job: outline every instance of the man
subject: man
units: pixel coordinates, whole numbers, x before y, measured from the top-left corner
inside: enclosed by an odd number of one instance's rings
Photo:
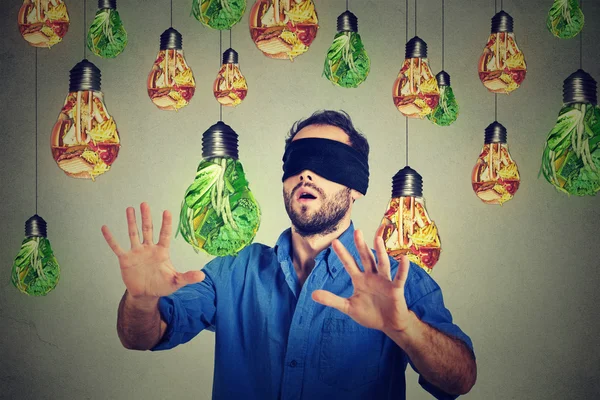
[[[420,373],[420,384],[438,399],[453,399],[469,391],[476,381],[476,365],[470,340],[452,321],[450,313],[444,306],[440,288],[423,270],[403,257],[400,264],[387,256],[380,230],[374,241],[375,255],[368,247],[361,232],[352,226],[351,213],[354,201],[366,193],[368,182],[368,144],[345,113],[323,111],[295,124],[286,143],[284,158],[283,192],[285,205],[292,227],[282,233],[274,248],[253,243],[234,257],[217,258],[207,264],[202,271],[176,272],[169,259],[169,245],[172,228],[171,214],[165,210],[158,243],[153,243],[152,224],[148,204],[141,204],[143,242],[139,240],[134,208],[127,208],[127,220],[132,250],[125,251],[117,244],[106,226],[101,227],[105,239],[119,259],[122,277],[127,289],[119,306],[117,330],[125,348],[159,350],[168,349],[190,340],[204,328],[216,333],[213,399],[405,399],[405,369],[408,362]]]

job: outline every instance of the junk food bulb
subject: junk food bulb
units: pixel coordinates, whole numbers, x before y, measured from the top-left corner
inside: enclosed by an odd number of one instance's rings
[[[291,60],[306,52],[316,36],[318,28],[318,19],[313,0],[256,0],[249,17],[249,23],[251,37],[258,49],[262,51],[264,55],[270,58]]]
[[[383,232],[383,238],[387,253],[398,261],[401,255],[407,254],[408,258],[430,273],[439,259],[441,248],[441,243],[435,223],[430,219],[426,210],[422,192],[422,177],[407,165],[393,176],[392,193],[392,198],[387,207],[385,214],[381,223],[384,227]]]
[[[203,159],[199,164],[194,181],[187,189],[181,208],[178,232],[197,251],[202,250],[211,255],[216,256],[235,255],[253,241],[260,223],[260,208],[251,192],[241,163],[238,159],[238,136],[229,126],[220,121],[204,132],[202,140]]]
[[[216,99],[221,105],[234,107],[240,104],[246,96],[248,89],[247,83],[245,78],[241,73],[238,62],[238,53],[230,47],[223,54],[223,64],[220,69],[216,79],[213,85],[213,92]]]
[[[501,205],[507,201],[512,199],[519,187],[520,182],[520,178],[517,166],[509,153],[506,137],[507,133],[506,129],[499,122],[494,122],[485,129],[485,143],[472,172],[472,186],[475,193],[485,204],[497,204]]]
[[[346,11],[337,18],[337,33],[332,44],[327,53],[323,74],[326,78],[336,85],[341,87],[350,88],[358,87],[368,76],[370,69],[370,60],[367,54],[358,31],[358,21],[356,16],[349,11]]]
[[[163,32],[160,37],[160,48],[159,52],[147,79],[147,86],[148,94],[153,103],[161,110],[177,110],[188,105],[195,92],[195,80],[191,69],[184,58],[182,47],[182,36],[178,31],[171,27]]]
[[[575,37],[582,29],[584,25],[584,15],[577,0],[555,0],[547,15],[546,24],[548,30],[557,38],[568,39]]]
[[[452,88],[450,85],[450,75],[443,71],[442,71],[436,75],[436,78],[440,92],[440,95],[438,104],[432,113],[428,115],[428,119],[436,125],[441,126],[448,126],[455,122],[458,116],[459,110],[459,106],[454,95]]]
[[[96,177],[108,171],[118,155],[120,144],[119,135],[115,121],[108,112],[101,90],[101,74],[99,69],[85,58],[70,71],[70,77],[69,92],[52,131],[51,140],[52,155],[59,166],[69,177],[95,180]]]
[[[395,105],[404,116],[412,118],[419,118],[423,119],[433,112],[438,103],[440,94],[439,88],[436,79],[429,66],[427,58],[427,44],[416,35],[406,44],[405,59],[397,78],[394,83],[393,88],[393,100]]]
[[[580,69],[565,79],[563,86],[563,107],[560,111],[556,124],[548,134],[545,145],[540,173],[543,173],[545,178],[561,192],[577,196],[594,195],[600,190],[600,109],[597,105],[597,82],[587,73]]]
[[[43,296],[47,294],[57,286],[60,276],[60,268],[47,237],[47,225],[44,219],[36,214],[27,220],[25,226],[25,239],[23,240],[21,248],[14,261],[12,269],[11,280],[14,286],[22,293],[33,296]]]
[[[123,51],[127,44],[127,34],[125,30],[119,14],[117,10],[116,0],[98,0],[98,9],[94,20],[88,31],[87,40],[87,47],[96,55],[103,58],[115,58]]]
[[[61,41],[68,31],[70,21],[66,5],[63,0],[24,0],[23,4],[19,10],[18,19],[19,30],[23,38],[35,47],[45,47],[49,48]]]
[[[209,28],[220,30],[226,30],[231,29],[234,25],[240,21],[246,9],[246,0],[193,0],[192,5],[192,13],[196,19]]]
[[[517,89],[526,77],[526,65],[523,53],[519,49],[515,40],[513,29],[513,19],[508,13],[501,11],[492,18],[491,33],[479,61],[478,71],[480,80],[490,92],[497,93],[507,94]]]

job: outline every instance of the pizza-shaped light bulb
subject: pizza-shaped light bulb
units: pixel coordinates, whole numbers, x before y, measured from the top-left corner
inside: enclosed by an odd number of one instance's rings
[[[217,101],[222,105],[234,107],[240,104],[246,96],[248,89],[246,80],[239,68],[238,53],[230,47],[223,54],[223,63],[213,84],[213,93]]]
[[[161,110],[177,110],[188,105],[195,92],[195,82],[192,70],[188,65],[184,57],[182,46],[182,36],[178,31],[171,27],[162,33],[160,37],[160,48],[159,52],[147,79],[147,88],[148,94],[153,103]]]
[[[316,36],[318,28],[318,19],[313,0],[257,0],[250,11],[249,24],[251,37],[258,49],[262,51],[264,55],[270,58],[291,60],[306,52]]]
[[[68,31],[70,21],[66,5],[63,0],[24,0],[18,15],[18,24],[20,32],[23,38],[33,46],[38,47],[45,47],[49,48],[61,41]]]
[[[546,140],[540,173],[544,175],[545,179],[561,192],[571,195],[581,196],[594,195],[600,191],[600,109],[597,105],[597,84],[593,77],[584,71],[580,69],[565,79],[563,86],[563,105],[555,125],[549,133]]]
[[[406,44],[405,59],[397,77],[393,85],[393,98],[394,104],[403,115],[410,118],[418,118],[423,119],[433,112],[439,101],[440,91],[435,77],[430,69],[427,57],[427,44],[420,37],[415,36]]]
[[[450,75],[444,71],[442,71],[436,75],[436,78],[440,92],[440,95],[438,104],[432,113],[427,116],[429,120],[436,125],[441,126],[448,126],[455,122],[459,113],[459,106],[454,94],[452,87],[450,85]]]
[[[439,259],[441,251],[441,243],[436,224],[431,220],[425,207],[422,189],[422,176],[407,165],[393,176],[392,193],[392,198],[388,205],[381,224],[383,228],[383,238],[387,253],[398,261],[401,255],[407,255],[409,259],[430,273]]]
[[[119,135],[115,121],[109,113],[104,101],[101,89],[101,74],[99,69],[92,63],[84,59],[70,71],[70,77],[69,92],[52,131],[51,140],[51,146],[52,154],[59,167],[70,177],[95,180],[96,177],[108,171],[117,157],[120,146]]]
[[[227,30],[231,28],[240,21],[246,9],[246,0],[193,0],[192,5],[192,13],[194,17],[204,25],[210,28],[220,30]]]
[[[579,4],[579,0],[555,0],[547,15],[546,24],[548,30],[557,38],[568,39],[575,37],[582,29],[584,25],[584,15]]]
[[[520,50],[517,45],[513,31],[513,19],[507,12],[501,11],[492,18],[491,33],[479,61],[478,69],[480,80],[490,92],[497,93],[507,94],[517,89],[526,77],[526,65],[524,55]]]
[[[126,32],[119,14],[117,10],[117,0],[98,0],[98,9],[93,22],[88,31],[87,38],[87,47],[96,55],[103,58],[115,58],[123,51],[127,44],[128,40]]]
[[[483,148],[472,171],[472,187],[475,193],[484,203],[500,205],[512,199],[519,187],[520,182],[520,178],[517,165],[513,160],[509,152],[507,142],[507,132],[504,126],[495,121],[485,129],[485,139]]]
[[[219,121],[204,132],[202,140],[203,158],[198,167],[194,181],[187,189],[182,203],[178,231],[197,253],[200,249],[213,256],[235,255],[253,241],[260,224],[260,208],[251,191],[241,163],[238,159],[238,137],[231,127]]]
[[[47,237],[47,224],[43,218],[36,214],[26,221],[25,228],[25,238],[22,243],[21,247],[13,263],[11,278],[12,283],[21,293],[33,296],[44,296],[54,289],[58,284],[60,276],[60,268]]]

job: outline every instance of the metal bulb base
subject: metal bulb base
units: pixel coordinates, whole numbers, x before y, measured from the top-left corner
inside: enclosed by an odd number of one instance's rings
[[[414,58],[427,58],[427,44],[421,39],[417,35],[406,43],[405,52],[405,59]]]
[[[563,85],[563,104],[580,103],[590,103],[596,105],[597,103],[597,84],[593,77],[581,69],[578,70],[565,79]]]
[[[337,21],[337,32],[358,32],[358,19],[353,13],[347,10],[338,16]]]
[[[439,72],[436,76],[436,78],[438,85],[439,86],[451,86],[450,81],[450,75],[446,72],[442,70],[443,71]]]
[[[491,33],[508,32],[513,32],[513,19],[507,12],[501,11],[494,15],[491,21]]]
[[[406,166],[395,174],[392,181],[392,198],[405,197],[422,197],[423,194],[422,189],[422,183],[423,183],[421,175],[408,166]]]
[[[230,126],[220,121],[219,121],[203,133],[202,140],[202,157],[206,159],[216,157],[228,157],[234,159],[238,159],[239,155],[238,150],[238,135]]]
[[[98,9],[113,9],[113,10],[117,8],[117,0],[98,0]]]
[[[170,28],[166,30],[161,34],[160,39],[160,50],[182,50],[182,35],[174,28],[170,27]]]
[[[223,53],[222,62],[224,64],[238,64],[238,54],[234,49],[230,48]]]
[[[26,221],[25,226],[25,237],[42,237],[47,238],[47,224],[45,220],[41,217],[36,214],[31,217]]]
[[[69,92],[86,91],[90,90],[93,91],[101,91],[101,74],[100,69],[86,59],[84,59],[73,67],[70,71],[70,75]]]
[[[507,131],[505,127],[501,124],[495,121],[487,127],[486,126],[485,133],[485,139],[484,144],[498,143],[507,143]]]

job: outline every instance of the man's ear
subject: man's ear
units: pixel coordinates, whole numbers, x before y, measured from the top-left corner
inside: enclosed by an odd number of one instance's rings
[[[353,201],[355,201],[360,198],[363,197],[363,194],[355,190],[356,189],[351,189],[351,195],[353,199]]]

